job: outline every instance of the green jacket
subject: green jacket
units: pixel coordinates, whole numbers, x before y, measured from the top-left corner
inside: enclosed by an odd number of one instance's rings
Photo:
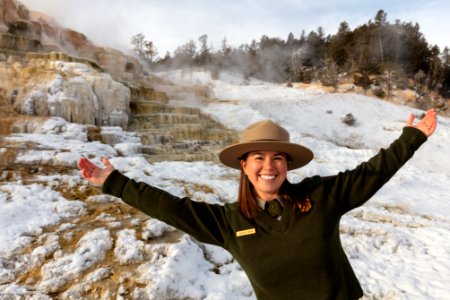
[[[312,204],[312,210],[305,214],[296,214],[291,206],[284,209],[281,221],[277,221],[263,211],[255,220],[246,219],[240,212],[236,203],[217,205],[197,202],[187,198],[180,198],[152,186],[132,180],[115,171],[108,177],[103,187],[103,192],[122,198],[126,202],[150,216],[161,220],[185,232],[200,241],[220,246],[229,251],[238,262],[246,273],[258,299],[347,299],[358,299],[363,295],[362,290],[341,245],[339,234],[339,222],[343,214],[363,204],[379,190],[413,154],[427,138],[421,131],[411,127],[405,127],[401,136],[386,149],[382,149],[377,155],[353,169],[328,177],[317,176],[305,179],[296,185],[298,193],[309,196]]]

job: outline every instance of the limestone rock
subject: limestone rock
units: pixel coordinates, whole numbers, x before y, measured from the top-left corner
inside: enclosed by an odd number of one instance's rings
[[[62,52],[72,56],[80,57],[93,61],[99,65],[102,69],[111,74],[115,79],[127,81],[136,80],[143,76],[143,70],[142,66],[136,58],[113,49],[99,47],[94,44],[82,33],[66,28],[61,27],[52,19],[40,13],[35,12],[31,13],[26,7],[16,0],[0,0],[0,49],[5,52],[22,52],[22,54],[29,52]]]
[[[107,72],[111,74],[115,77],[127,81],[131,81],[139,79],[143,72],[143,67],[136,58],[126,55],[119,51],[111,48],[97,47],[94,54],[94,58],[103,69]]]
[[[89,65],[75,62],[68,62],[48,60],[35,60],[24,64],[18,63],[0,62],[0,89],[16,111],[22,114],[44,116],[59,116],[70,122],[98,125],[111,125],[127,128],[129,115],[130,90],[122,84],[112,79],[109,74],[99,72]]]
[[[6,23],[14,21],[20,19],[29,19],[30,15],[28,9],[22,4],[21,3],[14,0],[1,0],[0,3],[0,22],[2,23]]]

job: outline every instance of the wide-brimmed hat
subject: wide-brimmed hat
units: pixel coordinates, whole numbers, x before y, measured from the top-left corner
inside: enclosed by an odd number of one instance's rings
[[[301,145],[292,142],[291,144],[288,131],[270,120],[264,120],[253,124],[248,127],[243,131],[241,141],[238,143],[224,148],[219,154],[220,161],[227,166],[237,169],[241,169],[240,158],[246,153],[254,151],[276,151],[285,153],[289,155],[290,160],[288,164],[288,170],[299,168],[309,163],[313,158],[313,154],[311,150]]]

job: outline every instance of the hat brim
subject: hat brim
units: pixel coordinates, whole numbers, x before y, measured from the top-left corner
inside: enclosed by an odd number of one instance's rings
[[[282,152],[288,154],[292,160],[288,164],[288,170],[299,168],[309,163],[314,157],[313,153],[310,149],[295,143],[275,141],[255,141],[253,142],[241,143],[232,145],[225,148],[219,153],[219,160],[225,165],[235,169],[241,169],[240,157],[246,153],[254,151],[273,151]]]

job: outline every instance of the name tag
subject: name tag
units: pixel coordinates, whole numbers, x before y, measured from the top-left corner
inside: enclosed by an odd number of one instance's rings
[[[252,229],[248,229],[239,231],[236,232],[236,236],[239,237],[249,235],[257,233],[256,232],[255,228],[250,228]]]

